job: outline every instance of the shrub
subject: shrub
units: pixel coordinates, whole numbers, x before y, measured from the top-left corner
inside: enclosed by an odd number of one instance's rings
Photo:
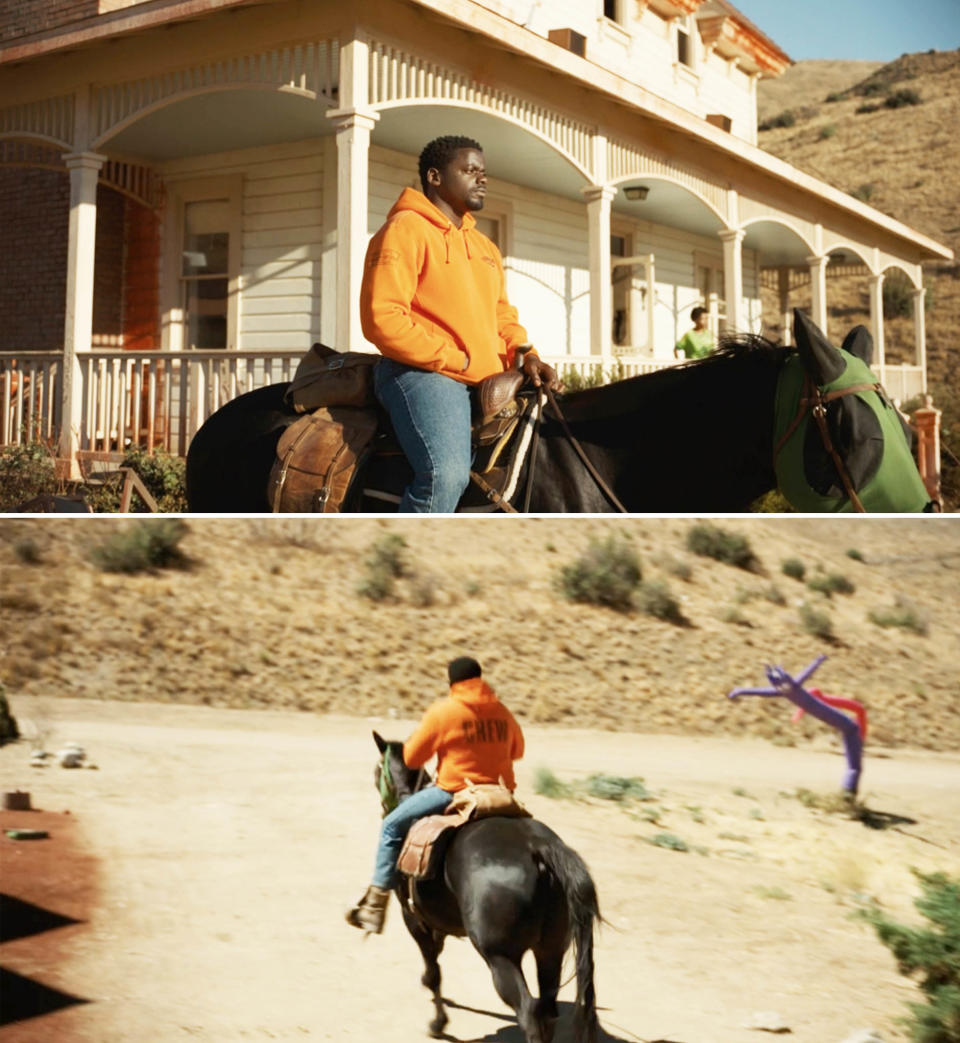
[[[577,561],[562,568],[556,584],[564,596],[573,601],[600,605],[627,612],[633,605],[633,594],[642,577],[639,559],[633,549],[611,537],[603,542],[593,541]]]
[[[674,623],[682,623],[684,619],[680,604],[665,584],[653,582],[641,582],[636,592],[635,601],[636,608],[643,613],[652,617]]]
[[[534,781],[534,793],[555,799],[569,797],[572,793],[572,788],[569,784],[561,782],[549,768],[539,767],[535,770]]]
[[[642,778],[636,777],[622,777],[597,773],[588,777],[585,784],[585,790],[588,795],[595,797],[619,802],[631,800],[646,801],[653,799],[646,787]]]
[[[771,585],[763,591],[763,595],[766,600],[772,604],[780,606],[786,605],[787,599],[777,586]]]
[[[0,682],[0,746],[17,740],[20,736],[19,728],[16,719],[11,713],[4,685]]]
[[[825,640],[831,640],[833,636],[833,626],[829,615],[805,603],[800,608],[800,617],[802,626],[807,633]]]
[[[914,1043],[956,1043],[960,1038],[960,880],[941,873],[927,874],[914,870],[923,892],[913,903],[930,924],[912,927],[893,922],[879,909],[864,909],[860,914],[876,931],[878,936],[894,955],[901,973],[908,976],[917,975],[927,1003],[908,1003],[912,1017],[903,1019]]]
[[[188,511],[184,459],[159,450],[152,453],[141,447],[133,447],[127,451],[120,466],[134,469],[157,504],[157,511],[164,513],[182,513]],[[120,511],[125,476],[116,475],[100,486],[85,486],[84,497],[93,510],[98,513],[116,513]],[[130,507],[131,512],[142,512],[148,509],[139,495],[134,491]]]
[[[789,502],[778,489],[772,489],[755,499],[748,507],[749,513],[774,513],[778,514],[795,513],[794,509]]]
[[[883,627],[897,626],[911,631],[925,637],[929,631],[929,625],[926,616],[908,599],[898,594],[893,608],[873,609],[868,614],[868,619],[876,625]]]
[[[841,574],[831,573],[815,576],[807,581],[808,588],[817,592],[822,593],[829,597],[834,593],[845,594],[851,594],[855,592],[855,585]]]
[[[37,442],[0,448],[0,511],[15,511],[20,504],[39,496],[61,492],[62,484],[57,478],[54,452],[47,446]]]
[[[918,92],[912,89],[906,88],[901,88],[888,96],[884,101],[884,106],[891,109],[922,104],[922,99]]]
[[[664,832],[660,832],[650,839],[651,844],[673,850],[684,852],[689,852],[689,845],[681,838],[672,833]]]
[[[864,183],[850,193],[855,198],[863,202],[868,202],[872,197],[874,191],[874,187],[873,183]]]
[[[819,140],[825,140],[831,138],[837,134],[837,130],[835,125],[826,125],[821,128],[819,135]]]
[[[383,571],[392,577],[399,578],[405,575],[408,570],[406,555],[407,544],[405,539],[397,534],[389,534],[371,545],[366,563],[370,570]]]
[[[762,122],[759,126],[759,131],[764,131],[779,128],[789,128],[795,125],[796,121],[796,114],[793,109],[788,109]]]
[[[878,104],[871,104],[867,103],[859,106],[855,109],[855,114],[866,114],[875,112],[879,110],[881,106]]]
[[[689,550],[698,555],[709,557],[721,562],[750,571],[759,571],[759,562],[745,537],[731,533],[709,523],[700,523],[692,527],[687,533],[687,546]]]
[[[845,552],[847,557],[860,562],[864,562],[865,558],[862,552],[854,548],[850,548]]]
[[[884,318],[889,319],[900,317],[909,318],[913,315],[914,290],[912,285],[907,279],[901,277],[885,279],[882,286],[882,305]]]
[[[17,540],[14,544],[13,548],[15,556],[22,564],[35,565],[40,563],[42,557],[40,549],[35,540],[30,537]]]
[[[781,567],[782,573],[790,578],[800,581],[803,581],[805,574],[806,568],[804,564],[800,559],[793,558],[783,560]]]
[[[585,375],[571,365],[564,366],[559,375],[562,383],[567,391],[575,391],[616,382],[625,379],[627,375],[623,361],[618,359],[607,372],[600,363],[593,364]]]
[[[185,568],[190,564],[190,560],[177,545],[189,530],[187,524],[179,519],[154,519],[141,521],[118,530],[101,543],[91,548],[89,556],[94,565],[104,572],[135,573],[163,568]]]

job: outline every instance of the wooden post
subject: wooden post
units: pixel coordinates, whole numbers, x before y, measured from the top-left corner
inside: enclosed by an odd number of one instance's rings
[[[941,486],[940,432],[942,411],[933,407],[931,395],[924,395],[924,405],[916,410],[912,416],[917,434],[917,456],[919,472],[930,497],[942,507]]]

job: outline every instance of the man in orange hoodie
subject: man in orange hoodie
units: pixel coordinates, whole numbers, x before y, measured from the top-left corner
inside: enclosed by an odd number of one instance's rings
[[[535,386],[559,387],[556,373],[529,348],[527,333],[507,299],[502,259],[494,243],[477,230],[473,213],[483,208],[487,181],[482,147],[469,137],[440,137],[427,144],[419,158],[420,191],[406,187],[367,249],[359,310],[364,336],[386,356],[374,369],[375,394],[388,413],[414,474],[398,505],[401,512],[453,512],[468,484],[471,460],[469,387],[514,365],[518,348],[524,348],[523,371]]]
[[[347,922],[369,933],[381,933],[390,892],[397,882],[396,863],[405,838],[414,821],[428,815],[442,813],[457,792],[471,783],[479,784],[503,782],[511,792],[516,787],[512,763],[524,754],[524,739],[519,724],[482,677],[481,665],[471,657],[459,657],[448,664],[449,695],[431,704],[419,726],[403,747],[404,764],[411,769],[422,768],[433,755],[437,755],[437,776],[434,784],[418,791],[405,799],[383,819],[376,856],[372,883],[361,900],[347,915]]]

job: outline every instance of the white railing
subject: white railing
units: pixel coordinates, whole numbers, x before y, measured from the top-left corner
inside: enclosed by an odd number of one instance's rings
[[[881,381],[889,397],[895,400],[901,405],[924,394],[924,384],[923,367],[916,365],[903,364],[901,365],[885,365],[882,370]]]
[[[80,358],[79,367],[83,399],[79,444],[83,450],[120,451],[135,444],[184,456],[194,433],[213,412],[242,393],[291,379],[303,352],[199,351],[185,353],[98,350]],[[0,445],[17,445],[39,440],[53,445],[61,431],[63,360],[61,353],[0,352]],[[674,364],[673,359],[654,359],[639,355],[543,355],[544,359],[569,378],[571,373],[590,381],[618,379],[654,372]],[[923,372],[918,365],[885,366],[882,380],[889,396],[904,404],[923,392]]]
[[[95,351],[78,359],[83,402],[78,444],[82,450],[111,451],[139,445],[183,456],[194,433],[212,412],[244,392],[290,380],[303,352],[213,351],[183,352]],[[60,354],[0,352],[0,445],[15,445],[38,440],[51,443],[58,438],[61,428],[63,358]]]

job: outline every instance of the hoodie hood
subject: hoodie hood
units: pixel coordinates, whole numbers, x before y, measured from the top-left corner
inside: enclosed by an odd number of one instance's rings
[[[487,704],[495,703],[499,701],[495,693],[488,683],[481,677],[474,677],[451,685],[449,693],[451,697],[468,705]]]
[[[467,212],[463,215],[461,225],[459,229],[454,225],[450,218],[431,202],[424,193],[416,189],[407,187],[403,191],[398,199],[389,212],[387,220],[404,211],[412,211],[418,214],[439,228],[465,232],[474,228],[476,224],[475,219],[471,213]]]

